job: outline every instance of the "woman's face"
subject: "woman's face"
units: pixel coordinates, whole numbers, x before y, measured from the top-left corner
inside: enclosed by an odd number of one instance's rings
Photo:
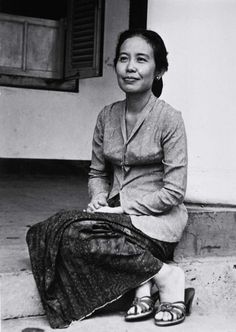
[[[152,88],[153,80],[155,76],[156,67],[154,57],[153,50],[150,44],[143,38],[138,36],[134,36],[125,40],[123,44],[121,45],[120,52],[116,66],[116,71],[118,83],[121,89],[126,93],[139,93],[146,92]]]

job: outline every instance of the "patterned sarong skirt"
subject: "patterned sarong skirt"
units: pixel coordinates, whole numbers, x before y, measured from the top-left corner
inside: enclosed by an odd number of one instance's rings
[[[129,216],[125,215],[102,213],[90,213],[75,210],[71,211],[61,211],[44,221],[33,225],[27,233],[27,240],[33,273],[45,312],[51,328],[62,328],[67,326],[74,320],[80,320],[113,305],[141,284],[152,278],[160,269],[163,263],[172,259],[176,243],[171,243],[155,240],[144,234],[133,226]]]

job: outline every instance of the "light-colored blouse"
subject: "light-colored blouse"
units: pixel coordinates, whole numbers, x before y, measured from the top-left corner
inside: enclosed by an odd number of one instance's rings
[[[117,102],[105,107],[98,116],[93,139],[92,158],[89,176],[89,191],[91,199],[100,193],[107,193],[110,199],[119,193],[121,203],[124,213],[130,215],[132,222],[134,226],[153,238],[169,242],[178,242],[187,223],[187,212],[183,202],[186,189],[187,177],[187,147],[185,130],[183,120],[180,112],[174,109],[168,104],[152,95],[149,101],[142,111],[129,137],[126,134],[126,123],[125,119],[126,105],[126,100]]]

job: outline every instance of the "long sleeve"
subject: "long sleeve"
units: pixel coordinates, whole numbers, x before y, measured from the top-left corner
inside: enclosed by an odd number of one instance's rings
[[[164,120],[161,142],[164,156],[162,162],[164,167],[163,186],[160,190],[156,190],[155,192],[149,193],[135,200],[133,208],[136,212],[147,215],[153,215],[167,212],[173,207],[182,203],[185,195],[187,180],[187,144],[184,123],[180,112],[176,112],[174,113],[170,113]]]
[[[100,193],[104,193],[108,194],[110,186],[110,182],[109,175],[106,162],[104,157],[103,150],[104,125],[104,119],[105,107],[98,115],[97,121],[94,132],[92,146],[92,157],[89,175],[89,179],[88,186],[90,198],[93,198]]]

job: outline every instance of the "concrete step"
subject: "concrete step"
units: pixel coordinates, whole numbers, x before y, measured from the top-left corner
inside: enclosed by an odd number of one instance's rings
[[[166,331],[166,327],[157,327],[154,323],[153,318],[143,321],[129,323],[124,321],[123,317],[123,313],[112,314],[100,316],[96,316],[92,318],[77,322],[73,322],[67,329],[60,329],[61,332],[77,332],[81,331],[86,332],[142,332],[146,331],[151,332],[207,332],[211,331],[216,332],[235,332],[235,328],[236,320],[235,315],[213,313],[209,314],[200,314],[197,310],[193,310],[191,316],[187,317],[184,323],[170,327]],[[33,317],[27,318],[6,320],[2,322],[2,332],[51,332],[56,331],[49,327],[48,323],[45,317]]]
[[[231,312],[235,316],[236,298],[236,256],[232,257],[218,257],[191,259],[183,259],[176,262],[186,271],[186,286],[196,288],[195,307],[200,314],[209,314],[215,312]],[[23,271],[19,272],[1,274],[2,302],[2,319],[6,319],[18,317],[36,316],[44,314],[33,277],[31,271]]]

